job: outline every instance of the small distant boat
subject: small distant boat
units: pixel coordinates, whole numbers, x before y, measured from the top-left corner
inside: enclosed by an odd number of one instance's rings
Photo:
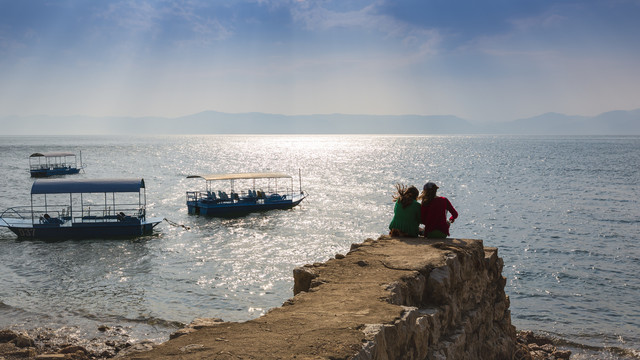
[[[155,226],[163,220],[162,218],[146,218],[146,193],[144,179],[111,179],[91,180],[85,179],[77,180],[39,179],[33,182],[31,190],[31,206],[26,206],[9,208],[0,215],[0,226],[7,227],[20,238],[55,239],[130,237],[150,234]]]
[[[264,172],[260,173],[243,173],[196,175],[191,175],[186,178],[203,178],[207,184],[204,191],[190,191],[186,192],[188,213],[194,214],[223,217],[244,215],[253,212],[278,209],[289,209],[298,205],[306,196],[301,187],[301,180],[298,191],[294,191],[293,180],[292,176],[277,172]],[[236,191],[234,187],[237,180],[248,180],[253,185],[245,190]],[[224,189],[230,189],[230,193],[226,193],[222,188],[213,186],[214,181],[230,181],[230,186]],[[266,183],[268,189],[264,192],[261,187],[256,188],[256,181]],[[278,184],[278,179],[290,179],[290,184]]]
[[[31,177],[46,177],[60,175],[76,174],[83,169],[81,154],[80,152],[80,163],[79,167],[76,158],[76,154],[68,152],[48,152],[46,153],[34,153],[30,155],[29,160]]]

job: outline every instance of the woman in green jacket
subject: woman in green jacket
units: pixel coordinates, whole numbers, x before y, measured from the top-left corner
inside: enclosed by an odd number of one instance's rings
[[[418,237],[421,211],[421,206],[417,199],[419,192],[415,186],[406,187],[400,184],[396,184],[397,193],[394,197],[395,204],[394,209],[394,215],[389,227],[390,231],[389,235],[391,236]]]

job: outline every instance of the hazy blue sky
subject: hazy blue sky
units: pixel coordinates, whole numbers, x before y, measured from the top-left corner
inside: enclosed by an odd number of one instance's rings
[[[513,120],[552,111],[575,115],[592,115],[611,110],[640,108],[640,0],[572,1],[518,0],[409,0],[405,1],[203,0],[109,1],[77,0],[0,0],[0,115],[180,116],[208,110],[227,112],[261,112],[287,114],[316,114],[320,113],[454,115],[473,120]]]

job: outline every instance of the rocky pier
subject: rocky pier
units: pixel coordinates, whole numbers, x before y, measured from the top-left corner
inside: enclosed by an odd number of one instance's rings
[[[115,358],[135,360],[176,359],[344,359],[362,360],[415,359],[568,359],[570,351],[558,351],[549,340],[529,332],[517,333],[511,322],[509,299],[504,290],[506,280],[502,275],[503,263],[496,248],[484,247],[482,240],[454,239],[394,238],[383,236],[352,245],[348,254],[338,254],[326,262],[306,265],[294,269],[294,295],[280,307],[272,309],[259,318],[244,322],[228,322],[218,319],[196,319],[188,326],[172,334],[169,340],[160,344],[147,343],[128,344],[100,354],[68,346],[57,350],[48,347],[46,352],[20,334],[4,334],[5,342],[0,347],[17,351],[12,354],[0,351],[0,360],[23,358],[48,359],[90,359]]]
[[[502,275],[503,262],[496,248],[484,247],[481,240],[459,239],[432,240],[421,238],[392,238],[384,236],[376,240],[368,239],[360,244],[353,244],[346,255],[339,254],[327,262],[302,266],[294,270],[294,297],[257,319],[245,322],[225,322],[214,319],[196,321],[190,326],[172,335],[172,339],[146,352],[132,354],[127,358],[136,360],[153,359],[428,359],[513,359],[519,350],[515,329],[511,323],[509,300],[504,291],[505,279]]]

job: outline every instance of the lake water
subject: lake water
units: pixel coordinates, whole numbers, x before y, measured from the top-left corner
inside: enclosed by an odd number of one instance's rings
[[[529,330],[557,338],[574,351],[574,359],[640,359],[640,226],[640,137],[416,136],[222,136],[92,137],[0,137],[0,209],[29,204],[31,180],[28,171],[28,157],[32,152],[55,151],[81,152],[86,171],[72,178],[142,177],[146,181],[148,213],[191,227],[189,231],[163,221],[153,235],[133,240],[94,240],[47,242],[19,240],[7,229],[0,230],[0,328],[30,329],[47,326],[80,338],[97,337],[99,324],[117,327],[131,340],[150,339],[164,342],[172,331],[198,317],[217,317],[231,322],[254,319],[292,297],[293,267],[323,261],[349,251],[350,245],[385,234],[392,215],[394,183],[421,185],[428,179],[440,185],[439,194],[448,197],[461,215],[451,229],[452,237],[483,239],[485,246],[497,247],[505,263],[506,291],[511,300],[512,323],[520,330]],[[256,171],[283,171],[297,176],[299,168],[308,199],[295,209],[254,214],[235,219],[205,218],[186,214],[185,191],[202,189],[204,181],[185,178],[191,174]]]

